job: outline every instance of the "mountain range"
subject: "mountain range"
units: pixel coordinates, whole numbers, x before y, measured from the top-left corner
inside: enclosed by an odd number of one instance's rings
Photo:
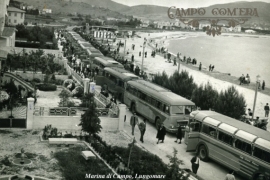
[[[62,12],[76,12],[84,14],[94,14],[97,16],[102,15],[104,16],[121,17],[123,13],[125,15],[131,15],[138,18],[156,20],[169,20],[168,15],[168,7],[159,6],[153,5],[147,5],[127,6],[123,4],[118,3],[111,0],[46,0],[42,1],[38,0],[23,0],[23,2],[34,6],[43,8],[44,4],[48,8],[53,9],[53,12],[59,11]],[[206,11],[205,16],[213,16],[211,13],[212,9],[217,8],[221,9],[222,8],[231,8],[229,9],[238,8],[250,8],[252,9],[257,8],[257,10],[259,17],[255,17],[246,22],[251,25],[252,24],[270,25],[270,3],[262,2],[252,2],[242,1],[240,2],[229,3],[223,4],[217,4],[207,7],[203,7]]]

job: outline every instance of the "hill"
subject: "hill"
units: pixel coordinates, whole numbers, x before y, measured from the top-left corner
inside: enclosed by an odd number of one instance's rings
[[[83,2],[87,4],[93,5],[99,7],[107,8],[113,11],[118,11],[122,9],[127,8],[128,6],[118,3],[115,2],[110,0],[72,0],[72,2]]]
[[[60,0],[47,0],[43,1],[39,0],[17,0],[24,3],[25,4],[30,5],[41,10],[45,7],[48,9],[52,9],[53,14],[71,14],[76,12],[77,13],[86,15],[90,15],[94,17],[99,17],[103,16],[106,17],[110,17],[121,18],[126,16],[124,15],[123,15],[116,11],[102,7],[98,7],[101,3],[100,2],[98,6],[98,0],[91,0],[92,1],[85,0],[72,0],[75,1],[79,1],[77,2],[72,2]],[[108,6],[110,1],[111,0],[102,0],[103,3],[105,3],[103,1],[108,1]],[[125,7],[124,5],[118,7],[122,7],[121,8]],[[93,5],[90,4],[91,1],[93,2]],[[85,3],[87,1],[89,3]],[[81,2],[84,1],[85,1],[85,2]]]
[[[270,7],[270,3],[260,2],[246,2],[242,1],[244,2],[238,2],[222,4],[218,4],[203,8],[207,11],[206,12],[205,16],[209,15],[212,16],[211,12],[213,8],[232,8],[230,9],[237,8],[253,8],[251,9],[257,8],[257,11],[259,15],[259,17],[255,17],[251,19],[246,23],[251,24],[255,23],[260,24],[264,24],[262,23],[270,24],[270,13],[269,11]],[[168,7],[157,6],[153,5],[137,5],[139,6],[126,7],[122,9],[121,8],[121,12],[128,15],[132,15],[144,18],[147,18],[155,20],[169,20],[167,13],[168,11]]]

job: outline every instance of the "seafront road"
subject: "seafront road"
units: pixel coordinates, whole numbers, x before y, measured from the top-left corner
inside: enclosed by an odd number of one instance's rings
[[[126,135],[129,136],[131,141],[134,136],[136,140],[138,145],[139,146],[154,154],[158,155],[167,165],[169,162],[167,155],[173,155],[173,147],[178,151],[177,157],[185,163],[180,168],[186,168],[191,169],[191,165],[190,161],[193,156],[196,153],[186,152],[186,145],[183,137],[182,144],[175,143],[176,135],[167,133],[165,137],[164,143],[155,144],[157,143],[156,135],[157,131],[154,125],[147,121],[146,130],[144,137],[144,144],[139,141],[140,136],[140,132],[138,126],[135,127],[135,132],[133,137],[131,134],[131,128],[129,120],[132,114],[128,109],[126,112],[126,121],[124,124],[124,130]],[[223,180],[229,171],[230,170],[214,161],[210,160],[209,162],[200,161],[200,166],[197,175],[205,180]],[[242,177],[236,176],[236,180],[244,180]],[[139,115],[139,121],[141,122],[143,119]]]

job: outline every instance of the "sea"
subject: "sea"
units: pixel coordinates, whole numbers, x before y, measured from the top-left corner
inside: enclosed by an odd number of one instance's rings
[[[233,76],[239,77],[244,73],[245,77],[248,73],[252,82],[256,82],[256,76],[259,75],[260,77],[260,81],[265,81],[266,87],[270,87],[270,37],[266,36],[257,36],[229,35],[224,35],[215,37],[211,36],[201,35],[196,36],[196,35],[182,35],[168,42],[168,51],[174,54],[181,53],[181,56],[196,58],[198,64],[201,62],[204,67],[208,68],[210,64],[215,66],[214,70],[224,73],[230,74]]]

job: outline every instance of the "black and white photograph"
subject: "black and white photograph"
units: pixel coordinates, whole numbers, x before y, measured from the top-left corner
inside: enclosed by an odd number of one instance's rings
[[[258,180],[270,180],[270,125],[269,120],[270,86],[270,0],[169,0],[30,0],[0,0],[0,180],[110,180]]]

